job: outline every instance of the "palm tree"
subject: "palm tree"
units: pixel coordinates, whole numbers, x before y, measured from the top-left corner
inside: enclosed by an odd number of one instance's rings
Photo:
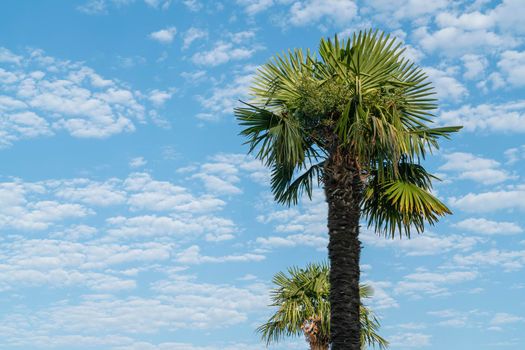
[[[268,321],[257,329],[267,343],[276,342],[287,336],[295,336],[303,334],[310,346],[310,350],[328,350],[330,341],[330,313],[329,290],[329,266],[325,264],[309,264],[304,270],[294,267],[288,268],[288,274],[280,272],[274,276],[273,281],[276,288],[272,290],[272,306],[279,307]],[[377,345],[383,350],[389,343],[377,333],[380,323],[367,306],[360,305],[361,341],[363,349],[368,345],[373,346]],[[360,298],[369,298],[372,294],[372,289],[366,285],[360,285]]]
[[[461,127],[431,127],[436,101],[432,96],[433,88],[422,70],[402,57],[401,45],[384,33],[366,31],[341,41],[321,39],[318,57],[298,49],[276,57],[258,70],[251,91],[252,99],[234,111],[253,154],[271,168],[271,186],[275,198],[279,203],[295,204],[304,192],[310,197],[316,183],[322,184],[328,205],[329,258],[330,262],[331,344],[333,350],[360,350],[359,298],[360,258],[359,224],[362,217],[379,233],[393,238],[396,234],[410,236],[411,230],[423,231],[425,222],[434,223],[442,216],[452,212],[431,193],[431,181],[435,178],[420,165],[427,152],[438,148],[438,140],[458,131]]]

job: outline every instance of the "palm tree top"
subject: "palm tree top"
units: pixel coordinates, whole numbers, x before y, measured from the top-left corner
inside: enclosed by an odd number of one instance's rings
[[[311,197],[313,188],[322,182],[327,158],[337,161],[349,156],[357,162],[365,190],[362,207],[369,224],[378,231],[392,236],[398,231],[410,235],[411,226],[421,233],[424,229],[424,222],[435,223],[440,216],[450,214],[450,210],[431,193],[433,176],[420,165],[427,153],[438,149],[438,138],[447,138],[462,127],[433,127],[434,113],[437,107],[433,86],[422,69],[404,57],[401,43],[381,32],[369,30],[360,32],[347,39],[321,39],[317,56],[307,51],[296,49],[275,57],[258,70],[251,91],[251,100],[234,110],[252,152],[272,169],[271,184],[276,201],[287,204],[295,204],[304,192]]]
[[[316,333],[316,343],[329,345],[330,330],[329,273],[329,265],[325,263],[310,263],[304,269],[295,266],[288,268],[287,272],[280,272],[275,275],[272,281],[275,287],[271,292],[272,307],[276,307],[276,311],[266,323],[260,326],[257,330],[261,335],[262,339],[268,344],[277,342],[286,337],[299,336],[307,332],[304,328],[311,321],[315,321]],[[361,305],[360,313],[362,345],[377,346],[383,350],[389,343],[378,334],[379,322],[373,312],[366,305]],[[362,299],[370,298],[373,294],[372,288],[365,284],[360,284],[360,295]]]

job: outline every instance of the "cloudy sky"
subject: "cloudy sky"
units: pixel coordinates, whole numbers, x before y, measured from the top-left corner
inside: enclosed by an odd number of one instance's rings
[[[288,267],[326,259],[326,206],[321,192],[291,208],[274,205],[269,190],[267,169],[247,155],[231,110],[245,95],[255,70],[274,54],[295,47],[316,49],[320,38],[371,27],[389,31],[406,44],[406,55],[425,69],[436,86],[441,105],[436,117],[439,124],[464,125],[464,129],[424,164],[442,178],[435,191],[455,213],[413,240],[387,240],[363,229],[363,279],[375,288],[375,296],[369,303],[382,319],[382,333],[391,343],[391,349],[523,349],[525,322],[525,140],[525,2],[521,0],[231,0],[107,0],[9,1],[0,3],[0,311],[0,349],[256,350],[265,348],[253,331],[270,314],[268,295],[273,274]],[[306,349],[303,339],[296,339],[273,349]]]

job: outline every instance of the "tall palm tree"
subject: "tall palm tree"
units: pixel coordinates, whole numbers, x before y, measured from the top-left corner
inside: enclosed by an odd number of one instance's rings
[[[427,152],[438,148],[438,140],[442,137],[447,138],[462,127],[431,127],[436,100],[432,98],[433,89],[424,72],[414,64],[403,58],[401,45],[384,33],[368,31],[359,33],[346,40],[320,40],[319,57],[298,49],[276,57],[259,69],[251,89],[252,99],[235,112],[252,152],[272,169],[271,184],[276,201],[293,205],[304,192],[310,197],[316,182],[322,184],[328,205],[329,258],[330,262],[331,342],[333,350],[360,350],[359,297],[360,260],[359,222],[364,217],[377,232],[393,237],[397,234],[410,236],[411,228],[422,233],[425,222],[434,223],[442,216],[450,214],[450,210],[431,193],[431,181],[435,178],[420,165]]]
[[[328,264],[310,264],[305,268],[290,267],[287,274],[280,272],[274,276],[273,281],[275,287],[272,291],[272,305],[278,308],[269,320],[257,329],[267,343],[276,342],[287,336],[295,336],[303,334],[310,346],[310,350],[328,350],[330,341],[329,268]],[[361,340],[364,349],[367,345],[373,346],[377,345],[383,350],[389,343],[377,333],[380,324],[370,309],[362,304],[360,308]],[[372,294],[372,289],[366,285],[360,285],[360,292],[361,298],[369,298]]]

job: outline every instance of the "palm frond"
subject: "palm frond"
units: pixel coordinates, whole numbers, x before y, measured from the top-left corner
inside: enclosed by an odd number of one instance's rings
[[[439,147],[439,140],[459,131],[460,126],[436,127],[432,125],[437,104],[434,89],[425,72],[415,64],[403,57],[402,43],[382,32],[369,30],[359,32],[346,39],[324,39],[320,41],[318,58],[306,51],[296,49],[276,56],[258,70],[251,91],[251,100],[234,111],[251,152],[272,169],[272,192],[279,203],[296,204],[302,194],[310,195],[325,173],[321,163],[334,152],[342,152],[357,161],[361,172],[372,175],[373,181],[368,182],[363,208],[371,226],[392,236],[397,229],[409,235],[411,226],[419,232],[423,231],[425,221],[434,224],[441,216],[451,213],[449,209],[431,194],[430,187],[431,178],[420,171],[409,177],[406,169],[400,168],[403,164],[418,164]]]
[[[438,178],[428,173],[421,165],[403,162],[397,166],[398,172],[397,177],[393,177],[389,180],[378,180],[373,178],[368,184],[364,194],[363,203],[363,212],[368,220],[368,227],[373,226],[376,232],[384,234],[393,238],[396,232],[410,237],[412,225],[419,234],[424,231],[425,221],[432,225],[441,217],[451,213],[447,206],[431,193],[432,180]]]
[[[319,319],[319,337],[328,344],[330,332],[329,273],[329,265],[325,263],[311,263],[304,268],[290,267],[286,273],[280,272],[275,275],[272,281],[275,287],[271,292],[272,306],[277,309],[267,322],[260,326],[257,331],[267,344],[275,343],[287,337],[302,335],[302,327],[305,321],[314,318]],[[378,334],[380,324],[378,319],[367,306],[361,304],[360,313],[360,320],[362,327],[362,344],[372,346],[378,346],[383,349],[389,343]],[[362,299],[369,298],[373,295],[373,290],[369,285],[360,284],[360,295]]]
[[[297,170],[292,167],[278,164],[274,164],[271,177],[271,188],[277,202],[284,204],[297,204],[299,199],[305,194],[311,199],[313,190],[321,180],[321,175],[323,171],[324,161],[311,166],[301,174],[297,176],[293,173]]]

